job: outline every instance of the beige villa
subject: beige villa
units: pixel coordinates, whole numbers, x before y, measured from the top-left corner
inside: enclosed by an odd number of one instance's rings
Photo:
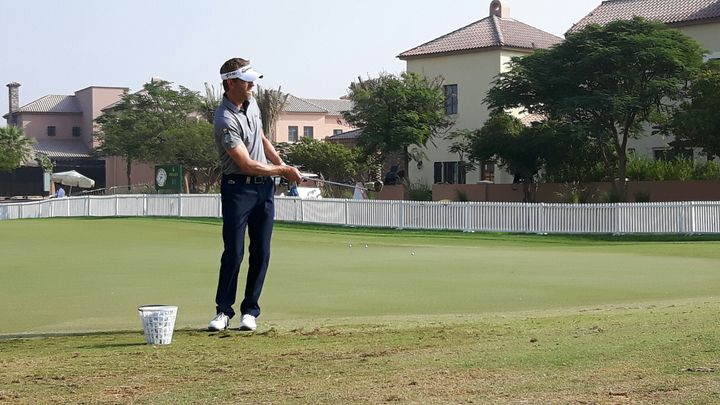
[[[482,127],[490,112],[482,101],[496,75],[506,70],[506,64],[511,57],[527,55],[536,49],[550,47],[563,39],[512,19],[506,1],[493,0],[490,4],[490,16],[402,53],[397,57],[407,62],[407,71],[414,72],[430,77],[442,76],[445,83],[446,111],[455,121],[453,129],[476,129]],[[669,26],[680,30],[697,41],[708,50],[707,59],[720,58],[720,0],[606,0],[572,27],[569,32],[580,29],[588,24],[595,23],[603,24],[618,19],[627,19],[638,16],[665,23]],[[441,139],[435,139],[436,147],[430,146],[424,151],[427,158],[418,164],[410,164],[409,175],[411,182],[429,185],[441,183],[475,184],[482,181],[500,184],[512,183],[512,175],[497,169],[490,163],[481,165],[480,169],[464,175],[458,171],[459,156],[448,152],[449,142]],[[639,154],[660,157],[669,147],[671,139],[658,136],[652,136],[633,141],[630,147]],[[532,118],[518,115],[521,119],[528,120]]]
[[[454,121],[454,129],[476,129],[481,127],[489,116],[489,109],[482,101],[496,76],[507,69],[507,63],[513,57],[527,55],[540,48],[547,48],[560,42],[561,38],[511,18],[507,3],[495,0],[490,3],[489,16],[438,38],[401,53],[398,57],[407,62],[407,71],[430,77],[441,76],[444,80],[444,90],[447,98],[445,108],[447,113]],[[513,179],[512,175],[496,169],[491,162],[484,163],[478,170],[464,174],[459,169],[459,156],[448,151],[450,141],[435,138],[435,146],[431,145],[425,151],[426,158],[417,164],[411,163],[408,174],[411,182],[429,185],[440,183],[473,184],[483,181],[498,183],[510,183]]]

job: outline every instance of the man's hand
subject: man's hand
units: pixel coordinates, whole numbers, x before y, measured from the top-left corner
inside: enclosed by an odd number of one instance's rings
[[[283,170],[281,174],[281,176],[289,181],[292,181],[297,183],[301,183],[303,180],[300,172],[296,167],[292,166],[282,166]]]

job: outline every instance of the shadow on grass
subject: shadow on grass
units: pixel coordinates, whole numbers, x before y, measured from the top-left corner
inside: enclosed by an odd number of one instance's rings
[[[115,348],[128,347],[141,346],[145,346],[149,345],[145,342],[133,342],[131,343],[103,343],[91,345],[83,346],[78,346],[77,349],[96,349]]]

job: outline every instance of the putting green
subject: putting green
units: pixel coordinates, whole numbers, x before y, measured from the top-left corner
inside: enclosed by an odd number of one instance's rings
[[[716,241],[617,241],[578,237],[526,236],[355,230],[344,228],[318,228],[280,224],[275,229],[271,265],[261,303],[263,307],[262,321],[293,322],[304,319],[370,317],[417,317],[448,314],[459,315],[498,312],[590,309],[606,305],[626,305],[716,297],[720,288],[720,243]],[[57,219],[0,221],[0,334],[133,330],[142,328],[136,309],[142,304],[170,304],[179,306],[176,328],[203,328],[214,312],[214,293],[221,249],[220,220],[208,219],[123,218],[65,218]]]

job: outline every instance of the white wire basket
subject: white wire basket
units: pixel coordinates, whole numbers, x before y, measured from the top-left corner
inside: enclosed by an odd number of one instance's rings
[[[157,345],[163,345],[171,343],[178,307],[165,305],[145,305],[138,308],[139,314],[141,318],[145,337],[148,344]]]

